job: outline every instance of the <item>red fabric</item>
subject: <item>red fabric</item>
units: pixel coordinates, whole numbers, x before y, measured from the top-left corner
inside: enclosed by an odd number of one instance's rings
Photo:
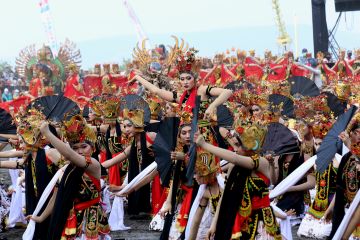
[[[73,99],[77,99],[77,97],[82,96],[83,96],[83,92],[78,91],[73,85],[78,86],[80,85],[79,81],[79,77],[77,74],[73,74],[73,75],[68,77],[66,81],[66,85],[64,89],[64,96]]]
[[[95,96],[101,95],[102,91],[102,87],[101,78],[100,76],[85,76],[83,86],[85,94],[85,96],[91,98]]]
[[[117,187],[122,185],[122,183],[120,173],[121,164],[119,163],[114,165],[109,168],[109,185],[113,187]],[[115,153],[117,154],[113,154],[112,157],[114,157],[121,153]]]
[[[191,91],[189,96],[185,104],[185,107],[182,107],[182,110],[185,111],[192,113],[192,109],[195,107],[197,92],[197,90],[195,86]],[[187,93],[186,91],[185,91],[180,98],[180,104],[182,105],[184,101],[185,97]]]
[[[244,67],[246,79],[252,78],[256,80],[262,79],[263,73],[263,71],[261,67],[256,65],[254,66],[245,65]]]
[[[225,68],[227,67],[223,64],[221,66],[221,85],[224,86],[232,80],[233,80],[231,75],[227,72]]]
[[[29,89],[29,93],[36,98],[37,97],[39,97],[39,90],[43,87],[42,84],[41,80],[39,78],[35,78],[30,81]]]
[[[270,68],[271,68],[273,72],[269,73],[267,77],[267,80],[272,81],[281,81],[285,79],[286,79],[286,72],[287,66],[285,65],[274,64],[270,64]]]
[[[83,210],[92,206],[96,204],[97,203],[99,203],[101,198],[100,197],[99,195],[98,197],[85,202],[80,203],[75,205],[74,208],[74,209],[78,211]]]
[[[100,163],[104,163],[102,162],[106,161],[106,151],[100,151],[99,156]]]
[[[156,215],[162,206],[163,202],[162,201],[162,196],[165,189],[161,186],[160,182],[160,178],[158,174],[154,177],[154,179],[152,183],[152,214],[155,215]]]
[[[343,61],[345,66],[346,71],[346,75],[348,76],[352,76],[352,72],[350,67],[348,63],[349,62]],[[333,68],[334,71],[337,72],[339,71],[338,66],[340,62],[341,61],[337,61],[334,67]]]
[[[146,137],[146,141],[150,144],[153,145],[154,142],[148,135],[147,133],[145,136]]]
[[[21,107],[25,109],[27,105],[28,105],[31,100],[30,97],[24,96],[22,96],[18,98],[11,101],[5,102],[0,103],[0,107],[8,112],[10,112],[10,107],[13,107],[14,109],[14,113],[17,113]]]
[[[270,201],[269,196],[268,194],[263,197],[255,196],[254,195],[251,199],[251,211],[271,206],[270,205]],[[240,215],[239,211],[238,211],[235,219],[232,231],[233,236],[234,235],[242,231],[240,230],[247,227],[243,225],[250,215],[246,217]],[[256,175],[261,178],[262,178],[264,182],[268,185],[270,184],[270,180],[263,174],[260,172],[256,172]]]
[[[291,72],[292,76],[302,76],[307,77],[309,75],[309,71],[300,67],[295,64],[294,63],[291,67]]]
[[[201,80],[201,83],[204,85],[214,85],[216,80],[213,74],[212,74],[205,80],[203,80],[206,76],[207,76],[208,72],[204,70],[200,70],[200,74],[199,75],[202,80]]]
[[[188,187],[184,185],[181,185],[181,189],[185,191],[185,194],[183,198],[182,204],[177,217],[177,224],[182,230],[186,227],[188,219],[188,215],[190,211],[191,207],[191,203],[192,197],[193,188]]]

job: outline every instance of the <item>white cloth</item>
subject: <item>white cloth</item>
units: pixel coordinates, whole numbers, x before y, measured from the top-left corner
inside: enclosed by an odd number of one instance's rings
[[[272,199],[283,194],[284,193],[292,186],[298,182],[309,170],[315,163],[315,161],[317,158],[316,154],[302,164],[289,175],[283,180],[270,192],[269,197]]]
[[[329,236],[331,232],[332,227],[332,223],[327,223],[324,221],[315,218],[311,215],[307,213],[303,219],[299,227],[297,234],[300,237],[305,237],[319,239],[323,239]]]
[[[41,196],[39,201],[33,213],[34,216],[38,216],[37,215],[42,208],[46,201],[50,195],[55,185],[59,178],[63,173],[63,169],[66,167],[63,167],[64,168],[58,170],[57,172],[53,177],[45,189],[42,195]],[[29,223],[22,237],[23,240],[32,240],[35,230],[35,225],[36,223],[32,220],[30,219]],[[64,165],[67,167],[69,165]]]
[[[21,179],[22,178],[18,177],[18,181],[15,184],[14,191],[12,194],[8,223],[8,227],[11,228],[15,227],[15,224],[19,222],[26,224],[26,222],[24,214],[22,210],[24,206],[23,203],[23,189],[21,185]]]
[[[283,219],[277,218],[278,223],[279,221],[281,232],[281,234],[284,240],[292,240],[292,232],[291,228],[290,217],[283,211],[273,203],[270,204],[270,205],[275,213],[283,218],[287,218],[285,219]]]
[[[109,186],[107,186],[107,188],[106,186],[102,192],[102,206],[103,210],[107,213],[105,214],[109,214],[111,210],[110,194],[111,194],[109,190]]]
[[[186,229],[185,232],[185,240],[189,239],[190,235],[190,229],[191,231],[194,216],[199,206],[201,200],[203,196],[206,189],[207,184],[201,184],[199,187],[196,197],[192,205],[189,216]]]
[[[151,172],[157,168],[157,166],[156,162],[154,162],[152,163],[142,171],[129,183],[118,193],[121,195],[126,193],[130,190],[147,175],[151,173]]]
[[[110,215],[108,220],[111,231],[126,230],[130,229],[131,228],[124,225],[124,199],[123,197],[115,196],[112,207]]]
[[[201,184],[199,187],[197,195],[192,205],[190,212],[186,229],[185,234],[185,240],[187,240],[190,236],[190,232],[192,225],[193,219],[197,209],[199,207],[200,201],[203,196],[206,189],[207,184]],[[218,174],[217,177],[217,181],[221,190],[221,192],[224,188],[224,178],[221,176],[223,175]],[[204,218],[205,216],[205,212],[203,217]],[[203,221],[204,220],[200,221],[203,222]]]
[[[345,215],[333,238],[333,240],[337,240],[341,239],[346,229],[346,228],[359,204],[360,200],[360,191],[358,191],[348,210]]]
[[[159,211],[151,221],[149,225],[149,230],[154,231],[161,231],[163,230],[164,220],[160,215]]]

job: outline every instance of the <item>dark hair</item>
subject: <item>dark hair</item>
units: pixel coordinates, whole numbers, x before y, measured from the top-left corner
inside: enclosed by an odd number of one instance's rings
[[[197,80],[198,76],[198,73],[191,71],[181,71],[183,72],[179,72],[179,77],[181,74],[185,74],[184,73],[192,75],[194,78],[194,80]]]
[[[356,129],[360,128],[360,126],[359,122],[355,122],[352,126],[351,125],[350,132],[354,132]]]

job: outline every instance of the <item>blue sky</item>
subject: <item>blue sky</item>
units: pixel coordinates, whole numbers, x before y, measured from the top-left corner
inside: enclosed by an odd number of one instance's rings
[[[260,55],[266,48],[278,53],[279,49],[276,43],[277,32],[271,0],[181,0],[129,0],[152,44],[172,44],[171,34],[184,38],[190,45],[200,50],[200,55],[211,56],[218,52],[222,52],[229,48],[234,47],[247,50],[254,47]],[[88,68],[96,63],[113,62],[120,62],[125,58],[129,58],[138,39],[133,25],[123,5],[121,0],[49,0],[50,7],[57,40],[61,42],[68,38],[76,43],[81,50],[84,68]],[[1,10],[0,18],[2,25],[0,44],[0,60],[8,60],[12,65],[20,50],[26,46],[34,43],[40,46],[48,40],[44,32],[37,0],[13,0],[9,1],[1,0]],[[300,51],[304,46],[312,51],[312,33],[311,0],[279,0],[283,18],[288,32],[294,41],[294,16],[297,15],[298,29],[298,43]],[[341,46],[348,49],[359,48],[360,32],[360,25],[354,24],[360,21],[360,13],[356,12],[346,13],[342,19],[336,37]],[[334,9],[334,0],[328,0],[327,5],[327,17],[329,29],[333,26],[338,15]],[[290,48],[295,50],[293,43]]]

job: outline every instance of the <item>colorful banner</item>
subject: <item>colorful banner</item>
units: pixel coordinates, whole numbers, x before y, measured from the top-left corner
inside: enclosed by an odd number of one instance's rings
[[[142,41],[142,40],[147,39],[147,37],[144,30],[143,29],[141,24],[133,9],[130,4],[129,4],[127,0],[123,0],[123,3],[128,13],[128,14],[132,21],[135,27],[139,42],[140,45]]]
[[[52,21],[50,9],[48,2],[48,0],[39,0],[39,4],[42,22],[43,22],[45,32],[47,36],[48,44],[50,47],[54,55],[56,55],[58,51],[58,46]]]

